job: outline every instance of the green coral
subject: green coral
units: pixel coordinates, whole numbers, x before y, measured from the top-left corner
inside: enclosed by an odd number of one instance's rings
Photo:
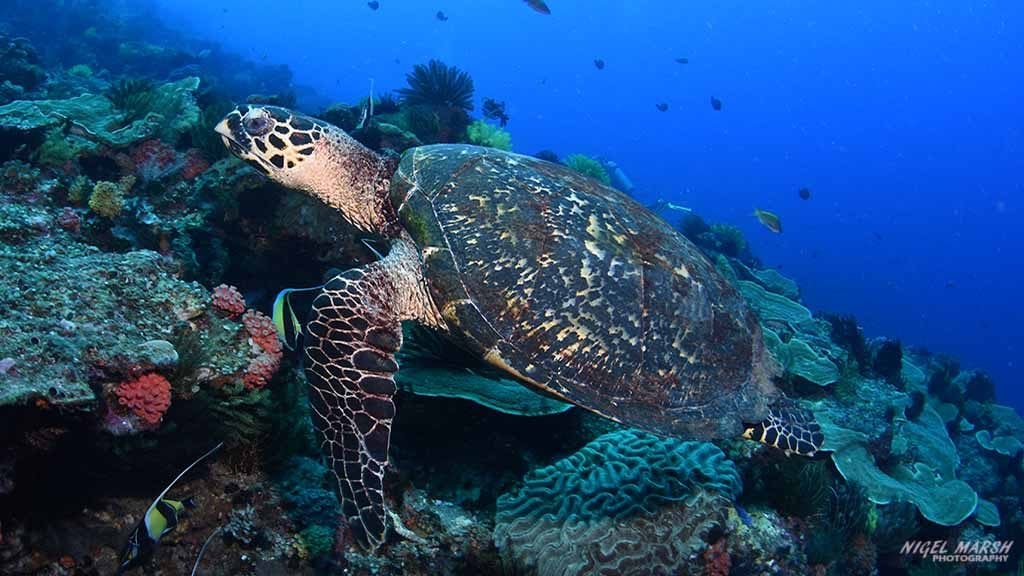
[[[150,89],[126,87],[125,93],[111,93],[118,103],[103,95],[87,94],[64,100],[48,100],[16,101],[0,107],[0,128],[27,131],[59,127],[64,128],[70,123],[83,132],[90,134],[90,138],[113,147],[122,147],[146,138],[156,136],[168,142],[175,142],[180,135],[188,131],[199,122],[200,113],[193,96],[199,85],[199,78],[191,77]]]
[[[94,74],[94,73],[91,67],[85,64],[78,64],[71,67],[68,71],[69,74],[81,78],[91,78]]]
[[[981,447],[989,452],[993,452],[1010,457],[1014,457],[1024,449],[1024,444],[1019,440],[1012,436],[993,436],[989,430],[979,430],[975,435],[976,440]]]
[[[824,386],[837,382],[840,376],[838,367],[826,356],[817,352],[803,340],[794,336],[784,343],[776,332],[768,328],[763,328],[763,334],[766,346],[787,373],[803,378],[810,382],[820,386]]]
[[[848,481],[857,483],[865,488],[869,500],[877,504],[905,501],[914,504],[925,518],[939,525],[954,526],[964,521],[974,513],[978,500],[977,495],[970,485],[955,477],[959,459],[941,418],[931,407],[926,406],[916,421],[901,420],[894,422],[891,442],[887,449],[891,453],[885,462],[878,463],[869,449],[870,439],[863,433],[838,426],[827,411],[816,410],[815,414],[822,427],[825,438],[824,449],[832,452],[832,458],[840,474]]]
[[[482,120],[477,120],[470,125],[467,129],[467,133],[468,141],[473,144],[508,151],[512,149],[511,135],[506,131],[496,126],[490,124]]]
[[[135,177],[130,175],[124,177],[117,183],[102,181],[96,183],[90,196],[88,204],[91,211],[107,219],[113,219],[119,216],[123,208],[125,196],[135,184]]]
[[[563,576],[606,573],[655,574],[685,573],[689,562],[705,545],[700,536],[726,519],[727,502],[739,495],[743,485],[734,464],[713,444],[661,438],[634,430],[624,430],[602,435],[571,456],[525,475],[522,488],[500,497],[497,502],[495,540],[504,559],[519,569],[540,574]]]
[[[83,175],[78,175],[69,183],[67,196],[70,203],[77,204],[81,204],[85,202],[93,186],[92,181],[87,177]]]
[[[611,181],[610,177],[607,171],[601,163],[595,159],[582,154],[572,154],[565,159],[565,165],[583,175],[597,180],[606,185],[610,185]]]
[[[312,559],[320,558],[328,556],[332,553],[334,545],[334,530],[329,527],[320,525],[313,525],[304,529],[299,533],[299,537]]]
[[[53,167],[61,167],[74,160],[84,151],[90,148],[89,144],[78,139],[72,140],[73,137],[65,137],[62,128],[53,128],[47,132],[44,141],[36,151],[36,159],[41,164]]]

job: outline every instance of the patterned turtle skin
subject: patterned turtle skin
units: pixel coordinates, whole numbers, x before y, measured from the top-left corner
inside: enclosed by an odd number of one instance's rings
[[[390,199],[400,222],[423,252],[423,272],[433,301],[456,343],[533,387],[617,421],[666,435],[708,438],[739,436],[744,430],[743,422],[761,422],[776,394],[770,379],[777,368],[764,348],[759,323],[742,298],[694,245],[630,197],[561,165],[503,151],[467,145],[433,145],[406,151],[391,182]]]

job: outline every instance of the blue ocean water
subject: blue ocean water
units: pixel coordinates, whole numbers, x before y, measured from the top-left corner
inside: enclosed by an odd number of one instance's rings
[[[538,15],[521,1],[381,0],[378,11],[361,1],[316,2],[164,0],[158,3],[160,15],[178,27],[262,62],[287,64],[309,90],[298,97],[311,111],[326,101],[354,101],[366,94],[373,78],[377,93],[402,87],[410,66],[435,57],[470,72],[476,82],[478,102],[488,96],[507,102],[514,148],[526,154],[549,148],[563,155],[579,151],[615,160],[632,178],[642,201],[665,199],[691,207],[709,220],[735,224],[745,231],[756,255],[796,279],[810,308],[855,315],[869,336],[888,336],[962,358],[964,366],[984,369],[995,377],[1001,401],[1024,408],[1020,293],[1024,175],[1024,110],[1020,105],[1024,80],[1024,5],[1002,1],[967,3],[930,1],[833,3],[800,1],[687,3],[664,0],[550,1],[551,16]],[[771,209],[781,216],[785,232],[774,236],[752,217],[753,208]],[[812,199],[800,200],[797,190],[809,187]],[[716,113],[709,102],[713,96],[724,104]]]

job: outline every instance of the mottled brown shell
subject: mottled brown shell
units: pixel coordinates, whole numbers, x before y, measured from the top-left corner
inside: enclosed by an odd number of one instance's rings
[[[436,145],[407,150],[392,181],[391,199],[402,223],[420,247],[430,294],[457,342],[525,383],[618,421],[663,434],[714,437],[740,435],[743,422],[759,422],[776,394],[770,379],[775,367],[765,350],[757,320],[738,293],[691,243],[630,197],[555,163],[496,150],[464,145]]]

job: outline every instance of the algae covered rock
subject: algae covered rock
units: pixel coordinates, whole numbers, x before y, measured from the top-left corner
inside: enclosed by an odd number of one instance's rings
[[[743,487],[735,465],[714,444],[665,439],[634,430],[624,430],[603,435],[574,454],[549,466],[533,470],[523,480],[522,488],[498,498],[494,539],[503,557],[523,572],[545,575],[622,574],[688,574],[701,572],[689,559],[706,545],[701,536],[726,521],[729,502],[740,494]]]

